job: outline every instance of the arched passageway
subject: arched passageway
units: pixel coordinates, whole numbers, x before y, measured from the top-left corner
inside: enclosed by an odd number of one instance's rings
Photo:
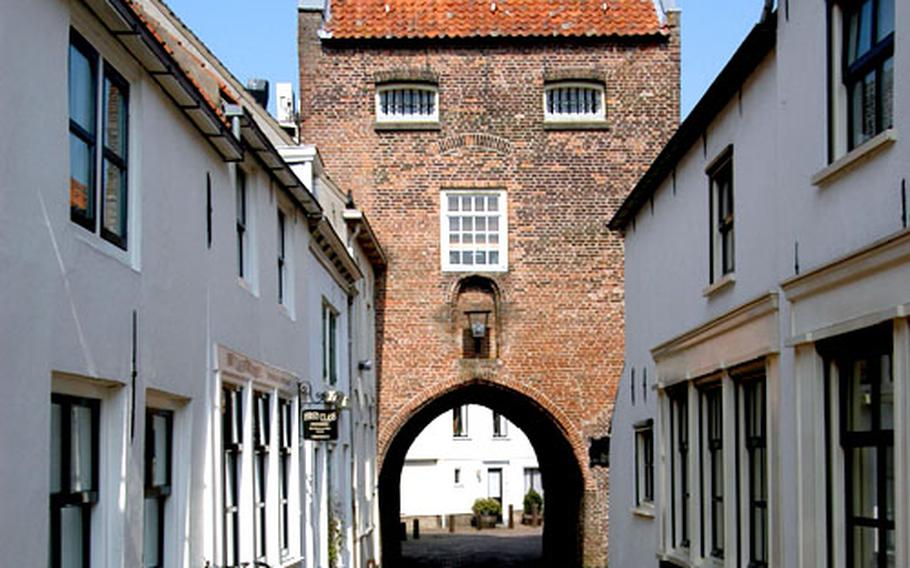
[[[391,440],[380,470],[379,492],[383,545],[383,566],[398,567],[401,557],[401,544],[399,540],[400,494],[400,481],[406,455],[413,441],[434,418],[453,407],[466,404],[480,404],[499,412],[525,432],[536,452],[543,479],[546,502],[543,542],[543,565],[570,568],[580,565],[584,482],[581,467],[563,429],[551,413],[527,396],[504,386],[481,380],[466,383],[429,401],[413,413]]]

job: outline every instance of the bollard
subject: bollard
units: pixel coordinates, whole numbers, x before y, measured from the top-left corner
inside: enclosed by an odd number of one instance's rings
[[[448,530],[451,534],[455,532],[455,515],[448,515]]]
[[[532,526],[537,527],[535,526],[539,526],[539,512],[538,507],[536,504],[532,505]]]
[[[413,538],[414,540],[418,540],[420,538],[419,519],[413,519],[412,521],[413,533]]]
[[[508,528],[510,529],[514,529],[514,505],[510,504],[509,507],[508,516],[509,514],[508,523]]]
[[[407,539],[407,525],[406,521],[402,521],[400,524],[400,540],[402,541],[406,541]]]

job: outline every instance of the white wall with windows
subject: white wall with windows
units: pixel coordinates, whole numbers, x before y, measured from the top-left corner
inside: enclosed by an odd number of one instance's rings
[[[327,510],[313,499],[314,474],[327,468],[314,460],[315,446],[298,441],[299,384],[308,383],[311,397],[323,392],[320,314],[326,300],[338,309],[337,389],[349,396],[356,383],[360,402],[342,413],[342,436],[336,446],[336,488],[343,488],[344,566],[361,566],[378,557],[378,542],[369,542],[375,505],[375,383],[370,370],[357,371],[359,361],[374,359],[372,262],[346,224],[321,229],[352,268],[346,277],[326,260],[305,216],[320,207],[291,198],[249,153],[240,164],[226,160],[228,142],[210,143],[145,70],[155,57],[140,62],[107,29],[118,21],[116,1],[90,10],[81,2],[43,0],[0,8],[0,65],[23,79],[4,91],[0,117],[15,145],[3,147],[0,220],[4,225],[0,282],[11,300],[0,305],[0,373],[11,392],[0,404],[0,448],[8,457],[0,468],[5,514],[0,515],[0,545],[9,564],[24,566],[224,566],[260,559],[272,566],[321,566],[320,545],[328,537],[312,528],[313,511]],[[142,2],[147,17],[185,39],[184,48],[209,61],[276,144],[291,143],[204,48],[152,0]],[[238,231],[238,174],[245,178],[243,234]],[[362,494],[353,495],[352,470],[359,471]],[[354,502],[360,504],[365,523],[355,523]]]
[[[620,221],[626,248],[626,364],[617,397],[611,446],[610,565],[646,565],[656,557],[666,566],[831,566],[842,568],[903,566],[910,560],[910,488],[906,484],[910,443],[904,421],[910,410],[906,307],[910,294],[901,279],[910,272],[907,206],[908,151],[899,134],[910,127],[910,106],[900,95],[910,67],[905,47],[910,41],[910,12],[900,2],[788,3],[755,29],[696,114],[684,122],[670,156],[635,191],[633,208]],[[653,419],[655,435],[655,488],[653,508],[642,508],[635,489],[642,479],[639,426]]]
[[[535,453],[526,435],[502,415],[486,407],[477,405],[465,405],[454,408],[439,415],[418,435],[407,454],[401,477],[401,516],[470,515],[475,498],[498,497],[506,514],[511,504],[517,513],[521,511],[524,495],[531,486],[542,495],[542,482]]]

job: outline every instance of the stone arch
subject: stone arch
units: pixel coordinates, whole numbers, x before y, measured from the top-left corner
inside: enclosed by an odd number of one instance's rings
[[[549,408],[541,393],[527,393],[520,387],[482,379],[468,381],[454,381],[438,387],[430,394],[410,402],[387,423],[380,435],[382,461],[380,466],[379,485],[380,510],[384,565],[394,566],[400,563],[401,545],[398,539],[400,511],[400,480],[406,454],[416,437],[438,415],[456,406],[466,404],[480,404],[499,412],[524,431],[535,450],[543,477],[546,506],[543,540],[544,565],[570,568],[581,565],[585,489],[590,482],[585,465],[586,453],[580,434],[571,427],[572,422],[557,409]]]

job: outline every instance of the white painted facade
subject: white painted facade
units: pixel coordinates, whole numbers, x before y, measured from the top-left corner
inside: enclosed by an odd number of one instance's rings
[[[895,1],[893,53],[893,126],[848,152],[846,142],[846,89],[840,79],[843,11],[832,2],[830,55],[825,2],[782,2],[764,33],[777,40],[727,88],[728,96],[705,95],[710,106],[694,111],[681,129],[694,128],[685,144],[664,152],[669,158],[643,194],[630,196],[631,213],[613,225],[625,233],[626,317],[626,364],[616,402],[612,435],[609,555],[610,566],[748,566],[754,561],[751,540],[757,533],[750,502],[751,460],[744,425],[746,388],[758,376],[764,379],[766,474],[768,536],[766,565],[775,567],[872,566],[880,554],[884,566],[910,566],[910,334],[907,317],[910,304],[910,232],[907,228],[906,180],[910,175],[910,147],[903,138],[910,129],[910,4]],[[861,479],[867,470],[849,466],[842,425],[846,425],[844,385],[850,376],[841,361],[854,361],[853,371],[879,367],[881,400],[889,424],[893,407],[893,473],[883,474],[893,489],[893,551],[876,544],[862,551],[847,532],[850,500],[877,485]],[[732,147],[735,267],[730,274],[711,279],[712,165]],[[635,447],[648,427],[654,434],[654,499],[643,499],[635,490],[643,468]],[[712,478],[707,392],[719,386],[721,476]],[[724,536],[719,555],[712,529],[713,478],[724,494],[718,517]],[[885,352],[862,360],[856,354],[861,341]],[[867,414],[879,395],[869,390],[856,405]],[[681,501],[683,473],[688,476],[688,506]],[[870,508],[869,515],[881,519],[884,511]],[[859,480],[851,494],[849,476]],[[876,444],[888,437],[875,434]]]
[[[76,428],[79,402],[95,408],[97,435],[93,490],[80,494],[94,503],[86,508],[88,567],[140,567],[149,559],[145,497],[148,408],[172,413],[169,484],[163,503],[163,562],[165,566],[220,567],[229,563],[226,545],[224,387],[236,387],[242,425],[234,451],[237,456],[238,556],[232,564],[259,559],[271,566],[328,567],[328,503],[335,502],[341,535],[337,566],[362,567],[379,558],[375,480],[375,380],[373,367],[359,363],[375,360],[373,290],[378,250],[365,219],[351,207],[331,218],[329,201],[312,197],[319,179],[298,180],[273,148],[294,144],[200,43],[156,2],[19,0],[0,6],[0,66],[4,71],[0,116],[6,135],[0,145],[0,284],[8,299],[0,304],[0,383],[8,389],[0,404],[0,491],[4,498],[0,521],[0,547],[9,566],[47,566],[53,528],[48,506],[58,440],[77,457],[78,443],[50,434],[57,428]],[[70,220],[70,135],[67,58],[73,29],[128,83],[127,236],[125,251]],[[298,438],[300,413],[332,389],[349,401],[341,413],[338,442],[304,442]],[[174,60],[161,59],[136,31],[144,29],[132,10],[141,9],[164,41],[183,37],[185,50],[208,63],[209,73],[194,77],[196,85],[181,79]],[[255,396],[267,395],[269,434],[264,449],[264,550],[256,548]],[[290,403],[291,433],[287,463],[288,538],[282,537],[280,401]],[[324,379],[323,308],[336,312],[336,381]],[[237,168],[247,173],[244,277],[238,277]],[[279,300],[278,211],[285,216],[284,290]],[[218,99],[219,81],[238,97],[233,107]],[[60,554],[72,558],[78,543],[70,539]],[[163,69],[168,92],[149,71]],[[233,123],[219,125],[218,110]],[[207,110],[203,92],[218,108]],[[244,159],[230,161],[239,148]]]
[[[534,483],[537,491],[543,495],[536,455],[526,435],[518,428],[503,417],[498,435],[494,430],[494,412],[485,406],[467,405],[461,408],[465,419],[461,435],[455,435],[453,409],[440,414],[417,437],[408,452],[401,476],[401,513],[403,517],[425,516],[472,515],[471,508],[476,498],[500,497],[503,508],[503,518],[507,518],[509,505],[519,514],[529,483]]]

